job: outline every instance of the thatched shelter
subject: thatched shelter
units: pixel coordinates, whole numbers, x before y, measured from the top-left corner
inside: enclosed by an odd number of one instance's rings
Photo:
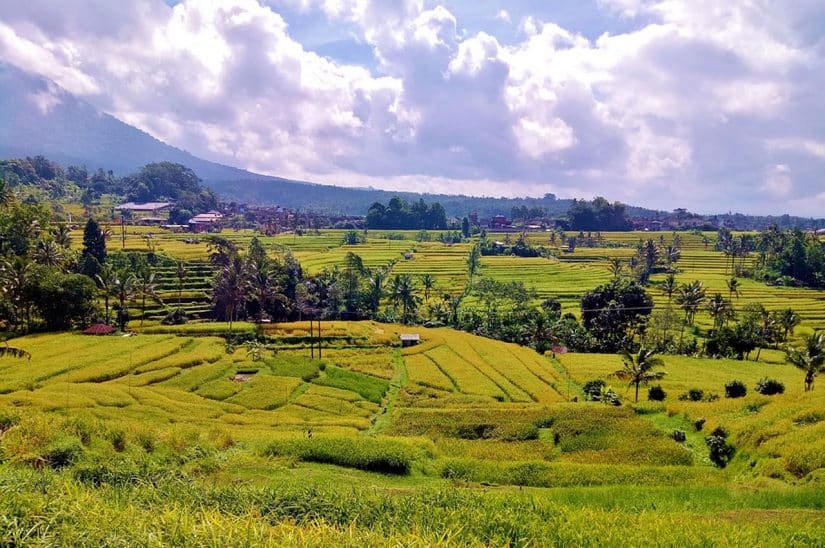
[[[115,328],[111,326],[106,324],[99,323],[92,325],[83,331],[84,334],[89,335],[105,335],[113,333],[115,330]]]

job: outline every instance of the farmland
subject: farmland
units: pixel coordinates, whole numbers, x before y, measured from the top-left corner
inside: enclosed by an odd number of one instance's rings
[[[5,543],[21,541],[85,543],[104,538],[155,538],[174,543],[234,543],[239,530],[249,542],[301,544],[349,543],[382,544],[388,539],[403,543],[521,544],[539,538],[552,542],[624,544],[656,536],[673,543],[737,543],[816,544],[825,532],[822,446],[825,391],[803,392],[801,374],[772,352],[756,363],[668,356],[661,385],[668,395],[665,401],[632,403],[632,390],[609,375],[621,366],[616,355],[572,354],[542,356],[529,349],[446,329],[414,328],[423,338],[419,345],[400,349],[397,336],[411,328],[373,322],[326,322],[323,359],[311,358],[304,342],[307,322],[266,325],[267,352],[257,360],[244,345],[227,352],[224,339],[190,326],[154,326],[135,336],[97,338],[71,333],[26,336],[13,341],[32,355],[31,361],[0,357],[0,394],[2,512],[18,516],[0,530]],[[727,469],[718,469],[709,461],[704,435],[721,425],[737,450]],[[598,378],[613,386],[626,403],[619,407],[584,401],[583,384]],[[749,389],[745,398],[692,402],[677,397],[692,388],[721,395],[731,379],[742,380]],[[752,388],[766,374],[785,382],[785,394],[764,397]],[[638,520],[638,508],[656,509],[646,521]],[[687,433],[684,442],[672,439],[674,429]],[[70,508],[81,503],[90,513],[71,513]],[[106,517],[105,524],[88,521],[91,514]],[[701,417],[704,430],[693,427]]]
[[[619,354],[548,353],[451,329],[365,321],[322,320],[321,349],[312,348],[308,321],[257,324],[244,321],[229,323],[206,321],[212,309],[210,246],[203,237],[127,227],[124,250],[159,253],[157,302],[147,304],[145,317],[132,301],[131,333],[92,338],[75,332],[29,334],[8,341],[32,358],[0,357],[0,516],[0,544],[161,544],[414,545],[643,544],[819,545],[825,534],[825,391],[819,378],[813,391],[805,392],[802,372],[788,364],[781,348],[764,348],[756,361],[663,355],[665,377],[654,382],[666,397],[652,401],[645,385],[635,403],[634,388],[614,375],[623,366]],[[326,230],[302,235],[257,236],[272,259],[291,252],[307,273],[346,268],[347,254],[358,253],[367,269],[436,280],[430,296],[421,300],[425,320],[429,306],[466,293],[463,309],[482,306],[469,289],[481,279],[525,283],[531,304],[557,297],[564,311],[579,315],[582,294],[611,280],[610,259],[629,260],[642,233],[606,233],[598,246],[565,250],[545,233],[528,233],[527,239],[552,251],[548,257],[483,256],[474,278],[469,275],[466,261],[474,242],[418,241],[418,233],[370,231],[364,244],[344,245],[345,231]],[[760,302],[773,311],[792,306],[802,319],[791,341],[825,326],[825,295],[821,291],[775,286],[742,278],[734,306]],[[701,234],[683,234],[677,280],[701,280],[709,291],[728,295],[729,265],[724,255],[705,245]],[[162,325],[159,320],[178,305],[195,320],[183,325]],[[665,274],[654,274],[648,289],[659,309],[669,304],[660,287]],[[226,230],[220,235],[246,250],[256,233]],[[594,400],[586,388],[598,382],[622,404]],[[784,392],[769,396],[755,390],[767,377],[783,384]],[[703,308],[691,335],[708,328],[713,320]],[[729,383],[739,380],[746,393],[741,397],[725,397]],[[727,449],[722,466],[711,451],[710,437]],[[420,344],[402,348],[400,334],[419,333]],[[116,226],[109,252],[121,246]],[[184,261],[184,278],[172,260]]]

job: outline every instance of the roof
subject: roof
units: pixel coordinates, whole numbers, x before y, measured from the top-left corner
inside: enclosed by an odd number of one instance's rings
[[[223,218],[223,215],[218,212],[210,212],[208,213],[200,214],[193,217],[187,221],[191,224],[204,223],[214,223]]]
[[[143,203],[127,202],[114,207],[118,210],[139,211],[154,211],[167,208],[171,206],[172,202],[147,202]]]
[[[418,334],[400,334],[400,340],[405,341],[405,340],[410,341],[415,341],[420,340],[420,335]]]
[[[84,334],[91,335],[103,335],[112,333],[116,330],[112,326],[105,324],[98,323],[91,326],[83,331]]]

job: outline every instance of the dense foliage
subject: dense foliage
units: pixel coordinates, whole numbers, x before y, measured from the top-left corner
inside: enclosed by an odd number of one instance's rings
[[[584,200],[573,200],[567,213],[570,230],[601,231],[617,231],[628,230],[631,226],[627,218],[627,206],[619,202],[615,202],[612,204],[602,197],[597,197],[591,202]]]
[[[368,228],[376,229],[447,229],[447,217],[443,206],[437,202],[428,205],[421,199],[411,204],[396,195],[385,205],[379,202],[372,204],[367,212],[366,223]]]

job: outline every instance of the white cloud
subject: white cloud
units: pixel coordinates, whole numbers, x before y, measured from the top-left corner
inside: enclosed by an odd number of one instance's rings
[[[514,44],[490,32],[464,30],[457,4],[454,12],[435,2],[397,0],[187,0],[171,9],[159,0],[137,0],[119,8],[104,0],[69,0],[59,3],[31,0],[24,4],[0,3],[0,55],[6,61],[49,77],[73,93],[179,147],[208,158],[276,174],[352,184],[358,180],[398,182],[405,189],[454,186],[460,190],[490,189],[489,194],[540,192],[599,194],[659,207],[682,205],[700,210],[744,208],[776,212],[777,201],[795,208],[820,192],[825,136],[816,121],[825,119],[820,89],[825,85],[825,62],[818,36],[806,36],[799,30],[810,8],[800,4],[780,6],[767,0],[720,2],[712,0],[598,0],[602,9],[630,26],[621,33],[586,34],[559,25],[546,11],[527,14],[503,10],[495,15],[501,21],[519,18],[521,34]],[[293,35],[281,12],[288,9],[345,28],[374,50],[378,65],[370,68],[336,62],[307,50]],[[32,98],[48,110],[53,98]]]
[[[791,193],[793,185],[791,174],[791,170],[789,166],[783,164],[779,164],[772,167],[767,174],[760,190],[773,197],[786,197]]]

